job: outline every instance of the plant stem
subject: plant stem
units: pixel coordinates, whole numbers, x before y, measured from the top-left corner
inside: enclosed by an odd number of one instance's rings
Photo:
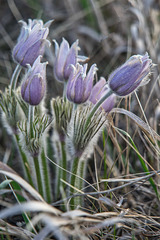
[[[86,162],[85,161],[81,161],[79,165],[78,171],[77,175],[81,177],[81,178],[85,178],[85,172],[86,168],[85,170]],[[83,183],[82,179],[79,178],[79,184],[78,189],[82,189],[83,187]]]
[[[19,136],[17,135],[15,135],[15,140],[20,154],[23,162],[23,164],[25,171],[26,174],[29,182],[31,186],[34,186],[32,179],[30,170],[29,163],[27,159],[27,157],[23,150],[22,149],[21,145],[19,143]]]
[[[42,180],[41,173],[39,165],[39,161],[38,156],[39,154],[35,155],[36,156],[32,155],[34,164],[36,174],[37,182],[39,193],[43,196],[44,196],[43,189]],[[33,106],[29,105],[28,118],[28,125],[29,129],[30,141],[31,139],[31,142],[34,137],[34,131],[33,127],[34,119],[34,114],[35,106]]]
[[[46,197],[48,203],[52,202],[51,201],[51,188],[49,175],[49,171],[46,158],[44,148],[42,148],[41,155],[42,164],[43,172],[44,180],[44,184],[42,185],[45,185]]]
[[[61,146],[62,158],[62,165],[63,169],[67,169],[67,161],[65,147],[65,143],[63,142],[61,142]],[[66,181],[66,177],[67,177],[66,171],[62,170],[62,175],[61,173],[62,179]],[[65,184],[63,182],[62,185],[64,189]]]
[[[66,94],[67,86],[67,82],[63,81],[65,82],[62,84],[64,84],[63,93],[63,97],[66,101]]]
[[[10,84],[10,89],[11,93],[13,89],[14,90],[16,87],[18,79],[20,73],[22,68],[20,64],[18,64],[15,69],[12,76]]]
[[[72,174],[71,176],[70,183],[74,188],[76,184],[76,176],[78,168],[79,161],[79,157],[76,157],[73,162],[71,173]],[[75,209],[75,198],[71,198],[70,204],[71,208],[71,209]],[[70,191],[73,195],[75,191],[75,189],[71,187],[70,190]]]
[[[56,179],[57,181],[56,190],[57,188],[56,193],[56,198],[58,198],[60,192],[60,188],[62,185],[64,189],[65,185],[63,182],[61,185],[61,179],[65,180],[66,182],[66,171],[65,171],[61,168],[67,169],[67,161],[65,147],[65,142],[60,141],[60,146],[59,151],[60,149],[60,156],[62,157],[58,158],[59,160],[58,164],[59,166],[57,170]]]
[[[113,92],[114,91],[110,90],[95,104],[86,120],[85,127],[84,129],[87,130],[87,128],[90,122],[92,117],[96,111],[97,111],[100,106]]]
[[[33,158],[35,170],[36,171],[36,175],[38,188],[39,193],[43,196],[44,196],[42,184],[41,171],[40,173],[39,161],[38,156],[34,156]]]
[[[33,128],[34,116],[34,111],[35,107],[30,105],[29,106],[28,118],[29,128],[29,132],[31,140],[33,138],[34,138]]]

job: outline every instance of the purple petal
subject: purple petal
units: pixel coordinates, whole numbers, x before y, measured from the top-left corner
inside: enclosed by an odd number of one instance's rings
[[[84,94],[87,99],[90,95],[92,88],[93,84],[94,76],[97,70],[96,64],[93,64],[90,69],[85,79],[85,92]]]
[[[42,99],[45,93],[46,87],[45,82],[42,77],[38,76],[40,75],[35,75],[31,81],[31,83],[29,85],[30,103],[29,101],[30,105],[38,105]]]
[[[28,49],[26,53],[25,53],[22,59],[21,64],[22,66],[26,67],[26,64],[30,63],[28,64],[32,65],[39,55],[43,55],[45,47],[45,44],[46,40],[42,39],[40,40],[39,40],[29,48]],[[20,57],[22,57],[21,55],[19,58],[19,60],[19,62],[21,58]],[[17,56],[18,58],[18,55]]]
[[[64,76],[65,80],[68,80],[71,70],[70,68],[70,64],[75,65],[76,65],[77,60],[78,46],[78,41],[76,41],[71,47],[66,58],[65,64],[64,67]]]
[[[63,81],[64,79],[64,67],[65,63],[68,53],[69,49],[69,45],[67,41],[64,38],[59,48],[59,50],[55,60],[54,67],[54,74],[57,80],[59,81]],[[57,49],[57,46],[56,47]]]
[[[91,102],[95,104],[99,98],[99,97],[101,94],[102,90],[106,83],[106,82],[105,78],[101,77],[99,81],[93,86],[89,99]]]

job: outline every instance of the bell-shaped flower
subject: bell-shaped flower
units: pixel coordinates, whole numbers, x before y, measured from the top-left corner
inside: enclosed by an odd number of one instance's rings
[[[44,55],[45,45],[47,42],[50,46],[50,42],[46,39],[48,35],[49,31],[49,27],[52,21],[49,21],[45,24],[43,24],[43,21],[34,19],[34,20],[28,19],[28,25],[25,21],[20,21],[22,24],[21,32],[19,36],[18,41],[13,50],[12,54],[14,61],[21,65],[21,66],[26,67],[28,63],[29,64],[32,65],[39,55]]]
[[[78,52],[80,49],[78,45],[78,40],[73,43],[70,48],[68,41],[63,38],[62,42],[59,46],[55,39],[54,41],[55,45],[55,56],[54,71],[54,75],[56,80],[61,82],[68,81],[71,71],[72,71],[71,64],[75,66],[76,66],[77,62],[80,61],[85,61],[86,59],[86,57],[82,56],[78,56]]]
[[[93,104],[96,104],[109,90],[108,85],[107,87],[106,81],[104,77],[101,77],[99,81],[93,86],[89,99]],[[116,96],[114,93],[112,94],[101,104],[100,108],[102,109],[107,113],[111,111],[114,106],[116,98]]]
[[[117,69],[110,75],[108,80],[108,84],[110,88],[116,95],[120,96],[124,96],[128,95],[134,91],[140,86],[144,85],[149,82],[148,81],[148,75],[150,75],[152,65],[152,61],[149,57],[147,52],[145,55],[135,55],[129,58],[122,66]]]
[[[21,86],[21,93],[23,100],[31,105],[33,105],[35,106],[39,104],[43,98],[45,94],[46,90],[46,68],[47,62],[43,63],[40,62],[42,56],[39,56],[33,64],[33,66],[28,65],[28,71],[25,76]]]
[[[78,63],[77,63],[76,67],[72,65],[71,66],[72,71],[71,72],[68,82],[67,87],[67,96],[68,100],[77,104],[80,104],[86,102],[88,99],[92,90],[94,76],[97,70],[96,64],[93,64],[88,72],[89,73],[86,73],[88,64],[86,64],[83,66]]]

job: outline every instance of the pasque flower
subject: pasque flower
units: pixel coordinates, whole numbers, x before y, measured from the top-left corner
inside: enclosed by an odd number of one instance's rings
[[[21,32],[19,36],[18,41],[13,50],[13,59],[22,66],[25,67],[29,64],[32,65],[39,55],[43,55],[46,42],[47,43],[51,44],[50,43],[46,38],[47,38],[49,31],[49,27],[52,21],[49,21],[45,24],[43,24],[43,21],[34,19],[34,20],[28,19],[28,25],[25,21],[20,21],[21,24],[22,22],[22,27]]]
[[[47,62],[43,63],[40,62],[42,56],[39,56],[33,64],[33,66],[28,65],[28,71],[24,78],[23,82],[22,80],[21,90],[21,94],[24,101],[34,106],[39,104],[43,98],[45,94],[46,88],[46,68]]]
[[[90,95],[92,88],[93,84],[94,76],[97,70],[96,64],[93,64],[90,69],[88,73],[86,73],[88,64],[86,64],[83,66],[78,63],[77,63],[76,67],[72,65],[71,66],[72,71],[71,72],[68,82],[67,87],[67,96],[68,100],[77,104],[79,104],[83,103],[87,101]]]
[[[54,75],[57,81],[63,82],[68,80],[71,72],[72,70],[70,66],[71,64],[75,66],[78,61],[82,61],[86,60],[86,57],[82,56],[78,56],[78,52],[80,49],[78,45],[78,40],[73,43],[70,48],[68,41],[63,38],[62,42],[59,47],[58,43],[54,39],[55,47],[55,56],[54,71]]]
[[[104,77],[101,77],[99,81],[93,86],[89,99],[93,104],[96,104],[109,90],[108,85],[107,87],[106,81]],[[110,112],[113,107],[114,107],[116,96],[115,94],[112,94],[102,103],[100,108],[102,108],[106,113]]]
[[[147,52],[145,55],[135,55],[129,58],[122,66],[117,69],[109,76],[108,83],[110,88],[116,95],[121,96],[125,96],[131,93],[139,87],[139,86],[144,85],[148,82],[147,78],[150,73],[150,72],[152,65],[152,61],[149,57]]]

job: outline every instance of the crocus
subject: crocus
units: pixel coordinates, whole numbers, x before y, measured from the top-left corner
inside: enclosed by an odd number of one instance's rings
[[[101,77],[99,81],[96,83],[92,89],[89,99],[93,104],[96,104],[101,98],[102,97],[109,91],[109,89],[106,83],[106,81],[104,77]],[[110,112],[113,107],[114,107],[116,96],[115,94],[111,94],[101,105],[101,107],[106,113]]]
[[[50,44],[50,42],[46,39],[48,35],[49,31],[49,27],[52,21],[48,21],[45,25],[42,20],[35,20],[28,19],[28,25],[25,21],[20,21],[22,24],[21,32],[19,36],[18,41],[14,48],[13,49],[13,53],[12,53],[14,61],[21,65],[21,66],[26,67],[28,63],[29,64],[32,65],[39,55],[43,55],[44,53],[45,45],[46,43]]]
[[[88,64],[86,64],[83,66],[78,63],[77,63],[76,67],[72,65],[71,66],[72,71],[69,78],[67,86],[67,96],[68,100],[77,104],[79,104],[83,103],[87,101],[90,95],[92,88],[93,84],[94,76],[97,70],[96,64],[93,64],[88,72],[89,73],[86,73]]]
[[[122,66],[117,69],[109,76],[108,83],[110,88],[116,95],[121,96],[125,96],[131,93],[136,90],[139,86],[145,85],[148,81],[147,80],[151,70],[152,65],[152,61],[149,57],[147,52],[145,55],[135,55],[129,58]]]
[[[86,57],[82,56],[78,56],[78,52],[80,49],[78,45],[78,40],[73,43],[70,48],[68,41],[63,38],[62,42],[59,47],[59,45],[54,39],[55,47],[55,56],[54,71],[54,75],[56,80],[61,82],[68,81],[70,74],[72,70],[70,66],[71,64],[75,66],[78,61],[82,61],[86,60]]]
[[[21,93],[23,100],[31,105],[35,105],[34,106],[39,104],[43,98],[45,94],[46,88],[46,68],[47,62],[43,63],[40,62],[42,56],[39,56],[33,64],[33,66],[28,65],[28,71],[24,78],[24,79],[22,82],[21,89]]]

